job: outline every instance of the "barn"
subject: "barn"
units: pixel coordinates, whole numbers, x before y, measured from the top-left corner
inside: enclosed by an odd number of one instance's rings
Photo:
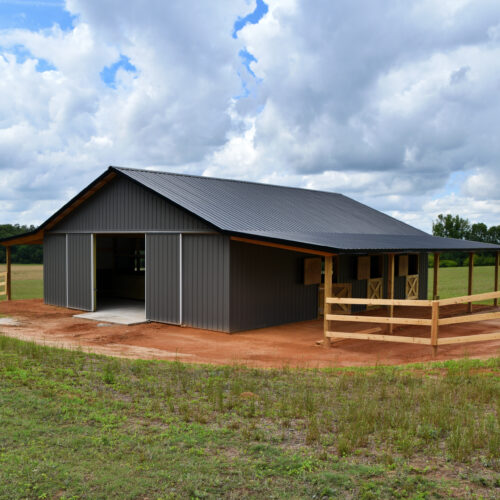
[[[48,304],[88,311],[97,311],[111,302],[133,302],[143,308],[145,320],[230,332],[234,332],[317,318],[323,313],[324,265],[328,261],[327,287],[335,297],[427,299],[428,254],[451,250],[471,252],[486,250],[498,251],[500,247],[483,243],[434,237],[341,194],[231,180],[116,167],[109,168],[33,232],[0,241],[7,249],[16,244],[44,244],[44,302]],[[352,304],[342,312],[359,312],[367,306]]]

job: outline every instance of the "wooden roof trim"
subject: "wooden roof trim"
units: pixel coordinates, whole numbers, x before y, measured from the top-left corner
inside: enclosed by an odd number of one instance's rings
[[[10,241],[0,243],[0,245],[7,247],[24,244],[43,244],[43,229],[33,234],[24,235],[14,239],[8,240]]]
[[[336,254],[323,251],[281,244],[268,241],[254,239],[235,236],[231,236],[230,239],[234,241],[242,242],[257,245],[277,248],[287,250],[303,253],[324,256],[332,256]]]

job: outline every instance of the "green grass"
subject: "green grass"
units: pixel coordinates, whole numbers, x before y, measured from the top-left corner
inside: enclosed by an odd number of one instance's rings
[[[439,268],[439,294],[440,298],[446,298],[458,296],[463,296],[468,294],[468,267],[457,267],[453,268]],[[473,294],[488,292],[492,292],[494,288],[494,266],[479,266],[474,268],[473,283]],[[432,299],[433,275],[433,269],[430,268],[428,278],[428,297]]]
[[[500,358],[485,361],[468,360],[421,365],[340,370],[258,369],[188,365],[176,362],[119,360],[75,351],[59,350],[0,336],[0,498],[338,498],[498,498],[500,487]]]
[[[12,296],[13,300],[24,299],[43,298],[43,266],[38,264],[12,264]],[[5,265],[0,263],[0,271],[5,271]],[[0,296],[0,301],[6,300],[6,296]]]

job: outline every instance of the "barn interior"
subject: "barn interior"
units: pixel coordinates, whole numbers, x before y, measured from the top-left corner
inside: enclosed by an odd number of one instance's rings
[[[96,235],[96,311],[113,308],[132,309],[144,314],[145,304],[145,235],[126,234],[128,235]]]

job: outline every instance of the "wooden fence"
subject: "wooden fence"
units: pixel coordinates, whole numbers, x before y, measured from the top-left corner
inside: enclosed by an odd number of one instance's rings
[[[495,299],[500,298],[500,291],[436,300],[377,299],[333,297],[325,297],[325,312],[329,311],[327,305],[333,304],[339,306],[343,305],[390,306],[390,317],[361,315],[325,314],[325,343],[335,339],[349,339],[372,340],[430,345],[437,351],[437,347],[441,345],[493,340],[500,340],[500,331],[488,333],[454,337],[439,338],[439,326],[500,319],[500,311],[462,315],[453,317],[440,318],[439,313],[441,306],[461,304],[470,304],[474,302]],[[389,334],[379,334],[366,331],[362,332],[352,332],[332,331],[329,327],[331,321],[369,323],[426,326],[430,327],[430,337],[422,337],[400,336]],[[393,317],[392,311],[395,306],[431,307],[431,319],[421,318]]]
[[[7,272],[0,272],[0,297],[3,296],[7,296]]]

